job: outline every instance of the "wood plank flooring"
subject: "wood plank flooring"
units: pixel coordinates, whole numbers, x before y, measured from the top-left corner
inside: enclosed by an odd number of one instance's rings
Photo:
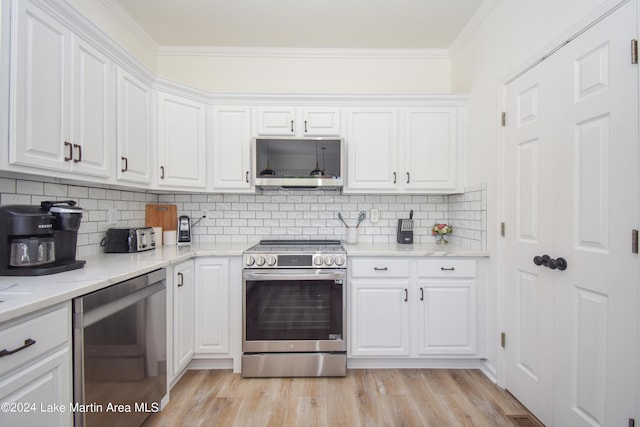
[[[479,370],[395,369],[373,370],[350,369],[344,378],[244,378],[229,371],[212,370],[188,371],[171,391],[171,401],[164,410],[151,416],[144,427],[204,426],[245,427],[339,426],[394,427],[431,426],[512,427],[517,425],[507,416],[529,414],[525,408],[507,392],[494,385]]]

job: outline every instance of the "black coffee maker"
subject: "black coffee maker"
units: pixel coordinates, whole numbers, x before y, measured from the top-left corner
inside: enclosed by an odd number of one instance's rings
[[[76,206],[75,201],[45,201],[39,205],[12,205],[0,206],[0,275],[33,276],[51,274],[81,268],[85,265],[85,261],[76,260],[77,234],[82,216],[82,208]]]

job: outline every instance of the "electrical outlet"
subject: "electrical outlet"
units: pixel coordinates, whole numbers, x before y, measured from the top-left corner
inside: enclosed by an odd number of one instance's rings
[[[118,212],[116,208],[109,208],[107,212],[108,222],[109,225],[113,225],[117,224],[117,214]]]
[[[379,220],[379,210],[375,208],[372,208],[371,211],[371,223],[377,223]]]

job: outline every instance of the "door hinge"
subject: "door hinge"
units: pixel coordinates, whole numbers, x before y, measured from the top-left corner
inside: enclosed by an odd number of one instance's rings
[[[504,127],[506,126],[506,112],[502,112],[501,115],[501,126]]]
[[[501,335],[501,346],[502,348],[506,348],[506,333],[502,332]]]
[[[637,229],[633,229],[632,232],[632,253],[637,254],[638,254],[638,231]]]
[[[501,222],[500,227],[500,233],[502,237],[505,237],[506,233],[506,229],[505,222]]]
[[[638,64],[638,40],[636,39],[632,39],[631,42],[631,63],[634,64]]]

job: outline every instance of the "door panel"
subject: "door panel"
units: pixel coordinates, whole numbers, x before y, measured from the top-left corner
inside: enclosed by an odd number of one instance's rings
[[[636,331],[630,326],[636,324],[638,271],[638,257],[630,251],[631,230],[638,227],[638,68],[629,62],[629,41],[637,36],[635,2],[630,1],[507,86],[507,117],[515,113],[516,119],[507,124],[505,150],[505,221],[517,221],[517,234],[506,237],[505,280],[507,347],[505,351],[507,388],[548,426],[594,426],[625,425],[634,415],[633,400],[635,385],[628,375],[636,369]],[[569,267],[564,271],[532,266],[531,257],[547,253],[552,258],[565,258]],[[514,269],[519,271],[518,293],[513,292],[511,281]]]

